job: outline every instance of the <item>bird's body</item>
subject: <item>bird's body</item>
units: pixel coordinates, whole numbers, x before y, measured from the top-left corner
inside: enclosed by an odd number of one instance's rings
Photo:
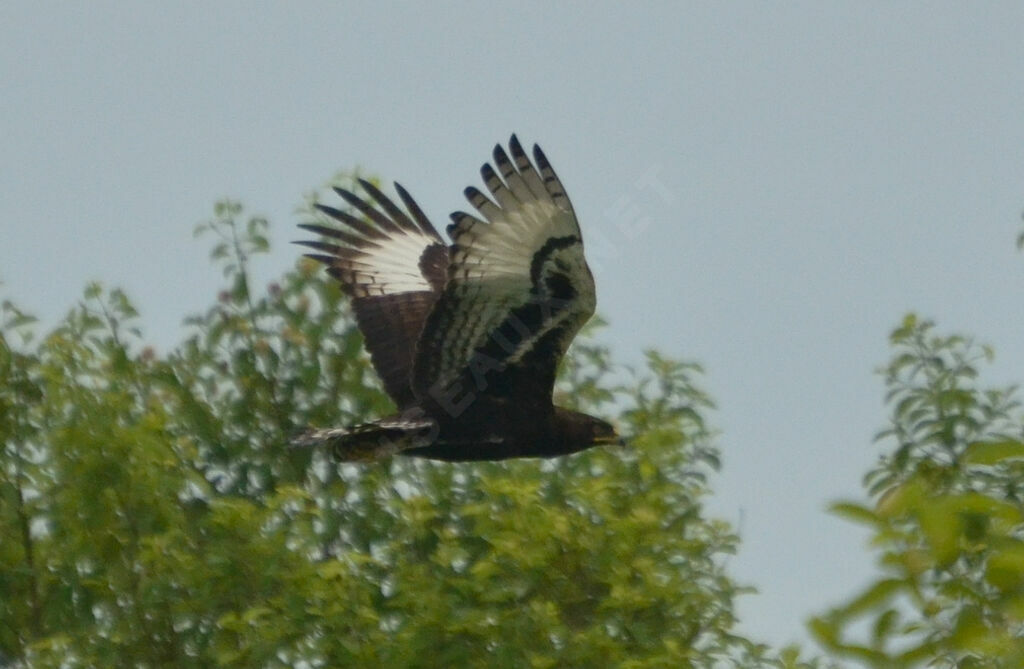
[[[471,187],[464,192],[483,219],[460,212],[453,213],[448,246],[403,187],[394,184],[405,207],[404,211],[369,182],[359,181],[377,207],[343,189],[335,189],[362,217],[318,204],[320,210],[345,226],[344,230],[317,224],[302,225],[330,241],[300,242],[321,252],[309,256],[323,262],[349,296],[373,363],[398,408],[398,414],[358,427],[308,431],[296,441],[303,445],[328,444],[340,460],[377,459],[398,453],[444,460],[496,460],[517,457],[552,457],[619,440],[612,427],[599,419],[552,405],[552,392],[557,366],[574,336],[595,311],[594,281],[585,260],[579,226],[568,198],[540,148],[534,146],[535,168],[514,136],[510,142],[511,158],[497,145],[493,155],[501,177],[487,164],[481,171],[493,200]]]

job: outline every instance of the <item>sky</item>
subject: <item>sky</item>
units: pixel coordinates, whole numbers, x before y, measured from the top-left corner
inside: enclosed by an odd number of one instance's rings
[[[998,386],[1024,380],[1024,256],[1015,247],[1024,201],[1024,4],[834,2],[508,3],[72,3],[6,1],[0,6],[0,294],[52,324],[76,303],[89,280],[124,288],[140,308],[147,337],[165,352],[181,339],[183,317],[206,309],[222,278],[191,231],[226,196],[271,219],[273,248],[253,269],[266,282],[295,265],[296,207],[338,170],[355,168],[403,183],[438,225],[464,206],[462,189],[480,183],[478,168],[510,133],[543,146],[573,200],[598,288],[598,311],[610,322],[602,337],[623,364],[639,364],[646,348],[704,365],[724,462],[707,503],[712,514],[738,524],[743,546],[729,562],[730,574],[761,591],[740,600],[741,632],[773,644],[805,639],[805,619],[850,596],[876,572],[865,532],[825,512],[832,500],[864,498],[859,481],[881,451],[872,436],[885,425],[884,387],[875,370],[889,358],[887,335],[908,310],[937,321],[940,331],[972,334],[998,352],[982,382]]]

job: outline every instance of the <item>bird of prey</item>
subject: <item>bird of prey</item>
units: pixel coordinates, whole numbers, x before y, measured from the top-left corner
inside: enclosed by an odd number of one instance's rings
[[[485,163],[480,171],[491,198],[472,186],[463,191],[479,216],[456,211],[447,230],[452,242],[447,245],[412,197],[396,182],[394,186],[404,210],[368,181],[359,180],[367,200],[341,188],[334,189],[352,210],[316,205],[342,227],[308,224],[299,226],[321,236],[321,240],[297,242],[318,251],[307,256],[323,263],[350,299],[372,363],[399,411],[394,415],[351,428],[311,429],[294,440],[298,446],[327,445],[341,461],[376,460],[396,454],[454,461],[560,456],[603,444],[621,443],[612,425],[595,417],[553,405],[552,395],[557,367],[575,335],[596,310],[594,279],[586,262],[578,222],[569,199],[544,153],[535,144],[532,162],[514,134],[507,151],[499,144],[493,150],[494,167]]]

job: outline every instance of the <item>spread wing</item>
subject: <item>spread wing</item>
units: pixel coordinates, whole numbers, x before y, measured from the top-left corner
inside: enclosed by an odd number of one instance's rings
[[[371,183],[360,179],[360,185],[376,203],[376,207],[344,189],[335,189],[340,196],[360,213],[362,218],[329,206],[317,205],[318,209],[343,225],[343,229],[305,223],[299,227],[322,235],[327,240],[298,242],[321,252],[307,256],[327,264],[329,274],[339,281],[344,292],[351,296],[355,315],[373,364],[381,378],[386,390],[400,408],[408,407],[415,399],[411,386],[411,374],[416,346],[426,318],[443,288],[447,277],[448,249],[436,230],[409,194],[396,182],[395,188],[407,211],[401,209]]]
[[[557,366],[574,336],[595,311],[595,292],[593,278],[585,260],[579,226],[568,197],[543,152],[534,145],[535,167],[513,134],[509,146],[512,160],[500,145],[494,148],[494,162],[501,176],[487,163],[480,171],[493,200],[471,186],[464,194],[483,219],[461,212],[452,213],[453,224],[447,228],[453,240],[447,285],[427,320],[420,338],[413,373],[413,391],[422,398],[447,392],[457,382],[466,390],[507,397],[550,398]]]

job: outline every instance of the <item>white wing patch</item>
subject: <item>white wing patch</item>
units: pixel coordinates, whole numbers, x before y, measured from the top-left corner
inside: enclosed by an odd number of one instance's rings
[[[487,218],[489,224],[465,215],[453,228],[453,240],[456,246],[450,278],[467,279],[492,279],[502,275],[519,279],[529,286],[531,264],[535,253],[552,237],[578,237],[579,229],[571,213],[560,210],[552,200],[517,203],[518,207],[509,211],[499,210]]]
[[[419,261],[425,249],[436,241],[426,235],[405,230],[387,231],[385,239],[369,240],[342,260],[335,260],[340,279],[351,288],[353,297],[377,296],[419,291],[431,291],[431,286],[419,269]]]
[[[340,281],[347,292],[355,298],[372,297],[439,290],[439,286],[430,284],[431,268],[422,266],[429,248],[436,247],[443,253],[444,243],[408,193],[396,182],[395,187],[410,213],[402,211],[370,182],[359,180],[360,184],[379,205],[379,210],[348,191],[339,188],[335,189],[347,202],[361,213],[363,218],[329,206],[316,205],[319,210],[345,225],[345,230],[304,223],[301,227],[339,241],[344,245],[321,241],[299,243],[321,251],[328,255],[308,254],[330,266],[330,273]]]

